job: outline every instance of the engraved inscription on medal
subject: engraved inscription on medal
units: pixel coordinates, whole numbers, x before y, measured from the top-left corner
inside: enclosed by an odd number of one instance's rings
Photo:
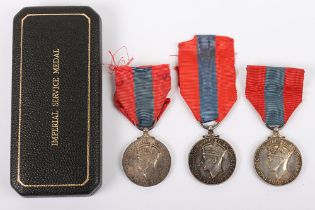
[[[218,184],[223,182],[231,176],[234,171],[236,164],[236,157],[234,152],[231,146],[225,141],[221,139],[216,136],[211,135],[207,135],[201,140],[195,144],[191,151],[189,155],[189,166],[192,173],[198,180],[206,184]]]
[[[298,175],[301,169],[302,164],[302,160],[301,155],[297,147],[292,143],[284,138],[279,136],[275,137],[272,136],[259,147],[256,152],[255,157],[255,168],[259,176],[268,183],[275,185],[283,185],[292,182]]]
[[[149,136],[148,134],[144,134],[144,135],[137,139],[136,141],[129,145],[124,154],[123,159],[123,167],[126,174],[129,179],[136,184],[142,186],[152,186],[157,184],[164,180],[168,173],[170,168],[171,162],[171,158],[169,153],[166,147],[160,142],[153,137]]]
[[[53,58],[52,59],[52,70],[51,68],[52,74],[52,92],[51,105],[52,109],[51,114],[51,146],[58,146],[59,144],[59,119],[60,93],[60,79],[59,75],[60,71],[60,51],[58,47],[57,49],[53,49],[52,54]]]

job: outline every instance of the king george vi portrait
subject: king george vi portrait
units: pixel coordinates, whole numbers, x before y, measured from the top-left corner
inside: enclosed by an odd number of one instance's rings
[[[157,148],[152,145],[142,145],[144,146],[140,146],[137,150],[137,157],[138,163],[137,165],[138,169],[145,179],[148,179],[150,175],[150,174],[154,174],[154,171],[156,167],[158,161],[160,157],[160,152]]]
[[[283,141],[279,141],[281,142],[272,143],[268,148],[267,159],[268,167],[271,172],[275,174],[276,178],[279,179],[288,171],[287,168],[288,162],[290,158],[294,151],[294,147],[292,146],[287,146],[283,145]]]
[[[227,150],[226,150],[215,142],[213,143],[204,145],[202,148],[202,153],[203,169],[204,171],[208,171],[211,177],[212,178],[216,177],[222,170],[222,165],[223,159],[225,155]]]

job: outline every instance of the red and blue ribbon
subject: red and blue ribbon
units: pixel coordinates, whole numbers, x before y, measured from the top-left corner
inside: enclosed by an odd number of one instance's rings
[[[151,66],[131,67],[126,65],[122,66],[117,66],[113,68],[115,75],[115,83],[116,89],[114,97],[114,102],[117,108],[135,125],[140,129],[148,128],[148,129],[152,128],[154,124],[159,118],[171,100],[167,96],[170,90],[171,83],[170,78],[170,70],[168,65],[163,64],[161,65]]]
[[[247,98],[251,103],[260,115],[262,119],[269,128],[281,127],[285,124],[293,112],[302,101],[303,84],[304,76],[304,70],[296,68],[270,67],[266,66],[247,66],[246,93]]]
[[[179,44],[178,62],[178,66],[180,93],[192,111],[196,119],[202,123],[205,123],[213,121],[220,122],[227,114],[235,102],[237,98],[236,88],[235,84],[236,78],[234,63],[234,42],[232,38],[222,36],[208,35],[196,35],[193,39]]]

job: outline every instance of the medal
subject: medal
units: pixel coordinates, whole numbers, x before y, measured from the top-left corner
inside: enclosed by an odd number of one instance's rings
[[[235,82],[236,78],[234,64],[234,52],[233,39],[228,37],[209,35],[197,35],[191,40],[179,44],[179,52],[178,54],[179,64],[178,68],[180,92],[185,101],[202,127],[208,130],[208,134],[194,145],[189,155],[189,166],[192,173],[198,180],[206,184],[218,184],[223,182],[229,178],[233,173],[236,165],[236,156],[231,146],[217,135],[213,131],[225,117],[233,105],[237,98]]]
[[[122,66],[115,66],[113,70],[115,74],[115,81],[116,89],[114,97],[114,101],[117,108],[139,129],[143,131],[143,135],[128,146],[124,153],[122,161],[123,168],[125,173],[130,180],[136,184],[142,186],[152,186],[157,184],[164,180],[170,170],[171,160],[169,152],[163,143],[157,140],[148,133],[157,121],[170,101],[167,95],[170,89],[170,71],[168,65],[164,65],[137,67],[130,67],[126,65]]]
[[[254,163],[257,174],[266,182],[273,185],[283,185],[292,182],[298,175],[302,166],[302,160],[300,152],[294,144],[279,134],[279,130],[284,126],[288,119],[296,108],[302,101],[303,82],[304,76],[304,70],[293,68],[267,67],[262,66],[247,66],[247,73],[246,96],[247,98],[258,112],[268,128],[272,130],[272,135],[268,137],[268,139],[260,145],[255,154]]]

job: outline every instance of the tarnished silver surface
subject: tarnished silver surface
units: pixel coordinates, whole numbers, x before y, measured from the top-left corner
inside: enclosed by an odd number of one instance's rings
[[[270,184],[275,185],[282,185],[287,184],[293,181],[297,177],[300,172],[302,165],[302,160],[300,152],[296,146],[291,142],[285,139],[285,137],[281,136],[277,133],[268,138],[256,151],[255,156],[254,163],[257,174],[265,181]]]
[[[152,186],[157,184],[164,180],[168,173],[170,169],[171,163],[171,158],[169,152],[165,146],[165,145],[148,134],[148,131],[144,131],[143,135],[137,139],[137,140],[130,144],[124,153],[122,163],[124,171],[128,178],[133,182],[138,185],[147,187],[148,186]]]
[[[236,164],[236,157],[234,152],[231,146],[227,142],[215,135],[210,133],[195,144],[190,152],[189,157],[189,164],[190,170],[195,177],[200,181],[206,184],[217,184],[221,183],[225,181],[233,174]]]

